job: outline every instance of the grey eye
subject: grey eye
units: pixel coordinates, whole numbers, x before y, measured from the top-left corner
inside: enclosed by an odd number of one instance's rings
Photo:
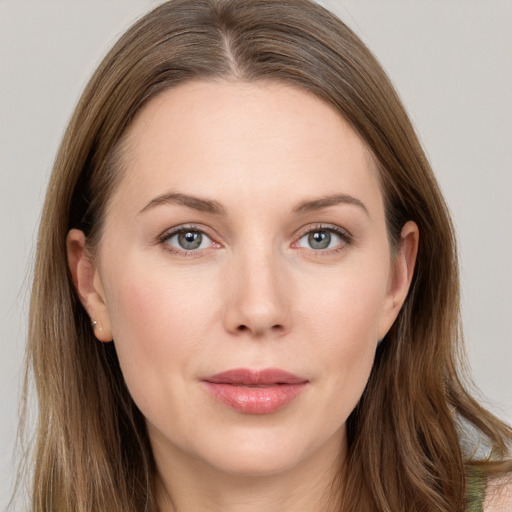
[[[313,231],[308,234],[308,243],[311,248],[316,250],[320,250],[328,248],[330,246],[332,237],[330,232],[326,231]]]
[[[191,251],[208,248],[212,245],[212,240],[204,233],[198,230],[185,228],[172,234],[166,238],[165,243],[179,250],[186,251]]]
[[[178,242],[181,248],[185,250],[193,250],[198,248],[201,246],[202,238],[203,238],[201,233],[196,231],[183,231],[178,234]]]
[[[304,234],[297,242],[297,246],[308,249],[312,249],[316,251],[322,251],[328,249],[333,249],[339,246],[340,247],[350,242],[344,238],[344,237],[333,229],[328,228],[324,229],[319,228],[313,229]]]

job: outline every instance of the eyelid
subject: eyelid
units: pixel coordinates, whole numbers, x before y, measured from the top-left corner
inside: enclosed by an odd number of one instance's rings
[[[310,224],[301,228],[298,233],[297,238],[300,238],[309,233],[313,231],[331,231],[335,233],[348,240],[353,238],[353,235],[346,229],[334,224],[324,223],[316,223]]]

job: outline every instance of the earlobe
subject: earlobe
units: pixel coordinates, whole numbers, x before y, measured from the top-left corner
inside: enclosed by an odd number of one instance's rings
[[[419,238],[419,230],[416,224],[412,221],[408,221],[403,227],[391,271],[388,292],[386,299],[386,304],[384,313],[379,331],[379,339],[383,338],[395,320],[406,298],[413,278],[418,248]]]
[[[97,339],[103,342],[112,341],[112,333],[109,314],[102,282],[96,265],[92,257],[86,247],[86,241],[84,233],[80,230],[76,229],[72,229],[68,234],[67,239],[67,251],[68,263],[76,291],[81,302],[91,318],[91,326]]]

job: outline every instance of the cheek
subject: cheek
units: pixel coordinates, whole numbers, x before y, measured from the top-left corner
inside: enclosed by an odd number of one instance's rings
[[[381,270],[362,272],[353,270],[325,280],[323,292],[317,286],[307,295],[303,297],[301,308],[303,313],[301,329],[307,332],[306,339],[313,342],[314,350],[309,347],[311,357],[317,367],[323,369],[321,374],[325,395],[330,398],[324,403],[324,414],[332,419],[333,424],[344,422],[355,406],[364,390],[372,368],[378,339],[379,322],[386,298],[387,274]]]
[[[180,274],[169,272],[169,269],[153,268],[143,265],[133,265],[124,269],[123,274],[130,278],[116,277],[110,284],[109,307],[115,345],[123,375],[132,396],[142,410],[162,407],[156,402],[161,394],[173,397],[172,393],[165,392],[172,388],[179,388],[183,375],[193,372],[193,364],[199,357],[203,349],[205,336],[211,323],[212,308],[212,297],[208,295],[212,287],[199,288],[198,280],[185,272]]]
[[[135,258],[124,263],[123,268],[113,269],[110,274],[112,277],[109,288],[113,292],[108,295],[114,338],[130,344],[140,345],[146,349],[150,347],[163,349],[179,337],[181,343],[184,339],[194,343],[197,329],[203,321],[208,305],[212,304],[210,296],[213,292],[212,287],[203,285],[210,280],[206,276],[202,277],[188,268],[172,268],[168,265],[146,263],[143,258]]]
[[[377,342],[379,322],[385,307],[387,295],[387,276],[386,269],[383,264],[378,268],[373,268],[369,265],[362,268],[350,267],[315,280],[315,287],[309,282],[303,282],[301,295],[302,299],[301,309],[304,318],[316,324],[318,329],[326,331],[326,338],[336,343],[344,340],[341,344],[349,354],[352,350],[358,352],[366,342]]]
[[[333,297],[325,305],[321,318],[327,318],[322,352],[327,359],[324,363],[324,367],[331,372],[335,380],[351,388],[359,382],[364,385],[372,365],[378,336],[378,320],[381,302],[376,298],[371,301],[367,294],[364,299],[357,294],[351,294],[347,292]]]

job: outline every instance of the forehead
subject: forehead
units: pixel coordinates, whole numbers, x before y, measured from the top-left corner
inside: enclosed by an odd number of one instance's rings
[[[328,103],[305,91],[282,83],[206,82],[198,81],[186,83],[165,91],[151,100],[137,115],[128,130],[124,143],[123,176],[118,192],[131,194],[133,201],[143,203],[169,189],[177,189],[181,192],[209,196],[221,201],[235,199],[242,201],[273,196],[278,190],[283,201],[290,195],[301,196],[329,194],[336,192],[363,195],[368,202],[382,203],[377,169],[370,151],[348,123]]]

